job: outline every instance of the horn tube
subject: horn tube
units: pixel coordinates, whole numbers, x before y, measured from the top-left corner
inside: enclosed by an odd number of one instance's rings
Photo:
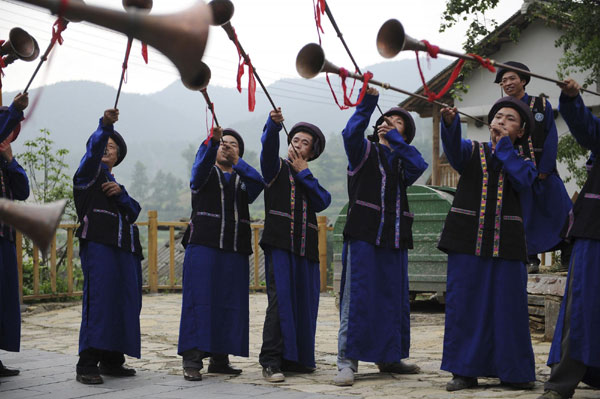
[[[404,28],[400,21],[394,19],[390,19],[383,24],[379,30],[377,37],[377,48],[380,54],[385,58],[394,58],[399,52],[408,50],[417,51],[427,51],[425,44],[405,34]],[[521,74],[527,75],[558,84],[560,86],[564,85],[564,82],[559,80],[501,63],[490,59],[490,63],[494,66]],[[440,48],[439,53],[471,61],[478,61],[476,58],[469,54],[460,53],[445,49]],[[600,93],[581,88],[581,91],[600,96]]]
[[[340,68],[326,59],[321,46],[315,43],[311,43],[304,46],[297,55],[296,62],[296,67],[299,75],[307,79],[312,79],[322,72],[329,73],[340,74]],[[369,84],[377,85],[385,89],[388,89],[429,102],[427,97],[398,88],[394,87],[387,83],[383,83],[373,79],[369,79]],[[478,118],[457,110],[459,114],[472,119],[477,122],[486,125],[490,125]],[[364,75],[348,72],[349,77],[357,80],[364,81]],[[434,104],[444,107],[450,107],[450,105],[437,101],[433,101]]]
[[[80,4],[76,2],[69,2],[64,11],[64,17],[72,20],[77,19],[83,20],[118,31],[149,44],[170,59],[179,71],[182,80],[187,87],[198,88],[204,79],[200,74],[202,56],[204,52],[209,32],[209,26],[212,20],[211,13],[203,1],[197,1],[196,4],[181,12],[163,15],[146,15],[144,11],[121,12],[101,7]],[[19,0],[19,1],[49,9],[53,14],[57,14],[61,8],[61,0]]]

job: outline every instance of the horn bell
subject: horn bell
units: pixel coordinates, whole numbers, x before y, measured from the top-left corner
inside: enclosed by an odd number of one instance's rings
[[[199,65],[198,78],[194,86],[189,86],[184,82],[183,82],[186,87],[191,90],[198,90],[200,91],[205,90],[209,83],[211,78],[211,71],[207,64],[201,61],[200,61]]]
[[[378,32],[376,41],[378,51],[383,58],[394,58],[399,52],[408,50],[419,51],[426,51],[427,47],[422,43],[406,34],[402,25],[401,22],[395,19],[390,19],[383,24]]]
[[[339,68],[327,60],[321,46],[315,43],[311,43],[304,46],[297,55],[296,62],[296,68],[299,75],[306,79],[312,79],[322,72],[334,73],[339,74]]]
[[[49,204],[29,204],[16,202],[4,199],[0,199],[0,221],[9,224],[31,239],[36,246],[45,254],[50,246],[61,218],[64,212],[67,201],[63,199]]]
[[[29,62],[35,60],[39,55],[40,50],[37,41],[28,33],[24,29],[16,27],[9,32],[9,40],[3,44],[0,50],[0,56],[6,55],[5,63],[9,64],[18,59]]]
[[[212,12],[213,19],[212,26],[221,26],[225,24],[230,21],[234,13],[234,7],[233,3],[229,0],[212,0],[208,5]]]
[[[209,27],[212,20],[210,9],[203,1],[199,0],[196,4],[181,12],[163,15],[148,15],[142,11],[135,9],[130,12],[121,12],[101,7],[82,4],[75,2],[69,2],[64,12],[64,17],[71,19],[80,19],[118,31],[137,39],[153,47],[170,59],[179,71],[182,80],[187,87],[197,87],[205,78],[199,74],[201,67],[200,63],[207,43]],[[55,15],[61,8],[62,0],[18,0],[22,2],[39,6],[49,9]]]

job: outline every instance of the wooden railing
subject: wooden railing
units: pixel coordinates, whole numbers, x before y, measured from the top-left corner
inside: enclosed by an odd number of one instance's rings
[[[458,182],[460,175],[452,168],[450,164],[444,163],[439,164],[440,177],[440,181],[439,186],[457,187]]]
[[[177,284],[175,254],[175,248],[177,244],[175,237],[175,230],[187,228],[187,222],[158,221],[158,212],[152,209],[148,214],[148,221],[136,223],[140,228],[147,227],[147,247],[145,255],[148,260],[148,283],[142,287],[151,293],[167,290],[182,290],[181,284]],[[24,260],[23,237],[21,233],[17,232],[16,245],[19,286],[21,301],[77,296],[82,295],[82,291],[74,291],[74,233],[78,226],[77,224],[61,224],[57,229],[66,231],[65,245],[66,285],[66,292],[57,292],[57,237],[53,239],[49,253],[48,263],[50,271],[50,287],[51,293],[40,293],[40,262],[39,249],[34,245],[32,252],[33,273],[32,294],[23,295],[23,264]],[[327,226],[327,216],[318,216],[318,240],[320,259],[321,292],[327,291],[327,234],[332,228]],[[169,233],[169,271],[167,284],[159,284],[158,263],[159,246],[158,242],[159,230],[168,229]],[[264,228],[264,224],[252,224],[253,248],[253,259],[252,264],[254,277],[248,289],[255,290],[264,290],[265,286],[261,283],[259,274],[261,249],[259,245],[260,230]]]

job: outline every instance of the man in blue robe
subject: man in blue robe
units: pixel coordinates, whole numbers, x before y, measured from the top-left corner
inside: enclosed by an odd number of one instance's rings
[[[80,240],[80,255],[84,279],[82,318],[79,341],[79,358],[76,380],[84,384],[102,384],[103,380],[100,374],[122,377],[135,376],[135,370],[124,366],[125,360],[124,354],[140,359],[140,315],[142,303],[141,291],[142,287],[141,262],[142,256],[138,227],[134,224],[141,210],[139,203],[129,196],[124,186],[117,183],[112,173],[113,168],[122,162],[126,155],[127,149],[124,139],[113,127],[118,118],[118,109],[109,109],[104,112],[97,129],[87,141],[85,154],[74,176],[74,199],[80,225],[75,234]]]
[[[192,214],[189,226],[182,243],[186,248],[183,270],[183,295],[178,352],[183,358],[184,379],[194,381],[202,380],[203,358],[210,357],[208,373],[239,374],[243,370],[232,367],[227,354],[248,357],[249,335],[249,256],[252,252],[250,219],[248,205],[256,199],[265,186],[260,173],[242,159],[244,151],[244,142],[240,134],[233,129],[214,128],[213,136],[200,145],[191,172],[190,187],[192,191]]]
[[[525,221],[525,227],[529,265],[528,273],[538,273],[540,261],[537,254],[560,249],[561,253],[561,265],[560,270],[566,271],[571,251],[571,246],[561,238],[560,233],[569,212],[572,208],[572,204],[565,187],[557,171],[556,164],[558,137],[552,106],[544,97],[534,97],[526,93],[526,86],[530,80],[530,75],[522,74],[506,69],[500,68],[497,73],[495,83],[499,83],[506,95],[521,100],[530,107],[535,119],[535,128],[527,141],[522,144],[520,150],[533,161],[538,171],[538,175],[530,190],[521,191],[520,195]],[[505,64],[529,71],[528,67],[520,62],[510,61]]]
[[[536,177],[537,172],[531,160],[520,157],[515,147],[531,132],[534,118],[526,104],[512,97],[504,97],[497,101],[488,114],[491,137],[490,143],[480,143],[461,138],[461,127],[456,108],[442,108],[441,134],[444,151],[450,164],[461,175],[451,209],[448,215],[437,247],[448,254],[445,335],[441,369],[452,373],[454,378],[445,386],[449,392],[478,386],[478,377],[496,377],[506,386],[518,389],[533,389],[535,379],[535,364],[529,329],[527,294],[526,243],[519,193],[528,188]]]
[[[420,372],[418,367],[401,361],[409,356],[410,338],[410,315],[407,250],[413,246],[411,229],[413,216],[409,211],[406,189],[418,179],[427,168],[427,164],[417,149],[409,144],[415,136],[415,124],[409,113],[400,108],[392,108],[377,120],[374,134],[367,139],[364,134],[378,101],[378,90],[369,87],[365,96],[348,122],[342,134],[348,161],[348,188],[349,198],[348,217],[344,231],[343,265],[340,306],[340,327],[338,337],[338,372],[333,382],[341,387],[354,384],[354,375],[358,370],[358,360],[376,362],[381,372],[412,374]]]
[[[0,222],[0,349],[17,353],[20,349],[21,324],[19,295],[18,272],[15,244],[15,232],[12,227]],[[23,111],[27,106],[27,96],[19,95],[10,107],[0,107],[0,159],[0,198],[11,200],[26,200],[29,195],[29,182],[26,173],[13,156],[10,142],[16,137],[12,132],[19,128],[19,123],[23,116]],[[19,370],[6,368],[0,360],[0,377],[14,376],[19,374]]]
[[[588,162],[588,178],[573,208],[573,213],[566,230],[566,236],[575,242],[570,261],[566,287],[547,364],[552,368],[550,377],[544,386],[546,392],[539,398],[548,399],[565,399],[571,397],[580,381],[600,390],[600,296],[598,292],[598,281],[600,281],[600,165],[597,161],[597,157],[600,152],[600,118],[594,116],[584,103],[579,93],[581,87],[574,80],[569,79],[565,81],[559,101],[559,109],[572,134],[581,146],[591,151],[591,156]]]
[[[326,209],[331,201],[331,196],[319,183],[308,167],[308,162],[318,158],[325,148],[325,138],[318,126],[305,122],[296,123],[289,132],[287,158],[283,159],[279,157],[280,140],[279,135],[284,120],[280,109],[270,112],[262,135],[261,170],[266,185],[265,194],[265,226],[260,244],[265,254],[265,267],[268,301],[263,331],[263,341],[259,361],[263,369],[263,377],[270,382],[280,382],[286,379],[282,371],[312,372],[316,366],[314,351],[320,284],[317,213]]]

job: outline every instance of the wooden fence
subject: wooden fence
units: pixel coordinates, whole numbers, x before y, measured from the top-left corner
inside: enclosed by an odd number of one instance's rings
[[[181,290],[183,286],[176,284],[175,267],[175,230],[187,227],[187,222],[158,221],[158,212],[151,209],[148,213],[148,221],[136,223],[141,228],[147,227],[147,249],[145,255],[148,260],[148,283],[142,287],[151,293],[156,293],[162,290]],[[66,292],[57,292],[57,240],[55,234],[49,253],[50,285],[52,293],[40,293],[40,260],[39,249],[34,245],[32,258],[33,268],[33,294],[23,296],[23,235],[17,231],[16,241],[19,287],[21,302],[31,300],[48,299],[82,295],[82,291],[74,291],[74,266],[73,262],[74,252],[74,233],[79,224],[60,224],[58,230],[66,230]],[[325,291],[332,287],[327,287],[327,234],[332,228],[327,226],[327,216],[318,216],[318,237],[321,284],[321,292]],[[158,234],[159,228],[169,230],[169,282],[165,285],[159,285],[158,266]],[[254,269],[254,278],[251,282],[249,289],[254,290],[264,290],[265,288],[259,280],[259,240],[260,230],[264,228],[264,224],[251,224],[254,248],[253,261],[251,265]]]

